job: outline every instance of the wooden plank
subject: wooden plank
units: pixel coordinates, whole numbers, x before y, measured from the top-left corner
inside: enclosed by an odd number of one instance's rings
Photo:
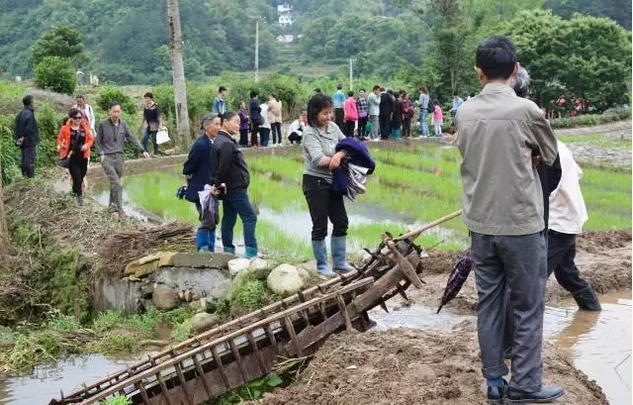
[[[213,398],[213,393],[207,381],[204,377],[204,372],[197,358],[198,357],[194,355],[192,358],[198,377],[202,382],[206,393],[208,397],[209,398]]]
[[[247,378],[244,371],[244,365],[242,361],[242,358],[237,348],[233,339],[229,339],[229,345],[230,349],[233,354],[235,361],[236,362],[238,367],[239,373],[243,382],[244,383],[248,382]]]
[[[284,321],[286,329],[290,336],[290,346],[293,347],[298,356],[302,356],[302,348],[297,340],[297,337],[295,329],[291,319],[290,316],[284,317]]]
[[[187,387],[187,383],[184,377],[181,367],[181,363],[177,363],[174,365],[180,384],[180,386],[183,392],[184,396],[187,401],[188,405],[196,405],[198,404],[194,404],[194,401],[192,396]]]

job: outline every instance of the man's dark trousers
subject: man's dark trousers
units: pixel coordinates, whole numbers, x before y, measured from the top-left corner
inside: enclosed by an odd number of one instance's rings
[[[31,146],[21,147],[21,164],[20,162],[22,177],[29,178],[33,178],[35,175],[36,151],[37,145],[33,145]]]
[[[545,287],[547,279],[547,251],[544,231],[535,234],[515,236],[499,236],[472,233],[472,256],[479,298],[478,307],[478,334],[482,357],[484,378],[495,379],[507,374],[508,370],[504,362],[504,339],[506,287],[509,286],[514,318],[514,329],[511,388],[526,392],[534,392],[540,390],[542,382],[542,362],[541,358],[543,327]]]

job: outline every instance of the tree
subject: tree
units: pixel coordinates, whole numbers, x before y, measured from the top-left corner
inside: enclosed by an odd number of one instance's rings
[[[191,135],[188,112],[183,56],[183,43],[181,34],[179,4],[179,0],[167,0],[170,52],[174,90],[177,129],[178,133],[178,148],[181,150],[188,148]]]
[[[28,60],[29,66],[34,67],[38,65],[44,58],[51,56],[55,56],[63,58],[73,59],[77,62],[83,51],[83,37],[75,28],[68,26],[56,26],[49,31],[45,32],[30,49]]]
[[[1,150],[2,146],[2,142],[0,142],[0,261],[8,254],[9,250],[9,236],[7,222],[6,211],[4,205],[3,187],[2,174],[2,155]]]
[[[34,81],[39,88],[52,90],[59,93],[63,93],[73,95],[76,85],[75,71],[70,63],[69,59],[64,58],[57,56],[46,56],[35,68]]]

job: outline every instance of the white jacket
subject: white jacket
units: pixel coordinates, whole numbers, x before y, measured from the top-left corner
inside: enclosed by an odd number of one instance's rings
[[[268,117],[268,107],[267,103],[265,103],[260,105],[261,110],[261,114],[264,120],[263,124],[260,125],[259,128],[266,128],[271,129],[271,125],[269,120]]]
[[[561,142],[557,141],[559,155],[562,172],[560,183],[557,188],[550,194],[549,201],[549,229],[559,233],[570,234],[581,234],[584,223],[588,220],[588,216],[584,200],[579,183],[583,173],[581,169],[576,163],[570,150]]]

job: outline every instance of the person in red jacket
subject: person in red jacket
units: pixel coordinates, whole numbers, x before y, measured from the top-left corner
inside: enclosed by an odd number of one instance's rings
[[[358,121],[358,114],[356,102],[353,91],[348,91],[348,99],[345,101],[344,106],[345,119],[344,134],[348,137],[353,137],[356,124],[356,121]]]
[[[87,171],[88,161],[90,157],[90,149],[94,142],[94,137],[91,132],[90,125],[83,117],[82,111],[76,108],[72,108],[69,112],[69,118],[63,127],[61,128],[57,138],[57,147],[59,156],[62,161],[66,160],[67,165],[72,181],[72,190],[77,199],[78,205],[83,205],[83,180]]]

